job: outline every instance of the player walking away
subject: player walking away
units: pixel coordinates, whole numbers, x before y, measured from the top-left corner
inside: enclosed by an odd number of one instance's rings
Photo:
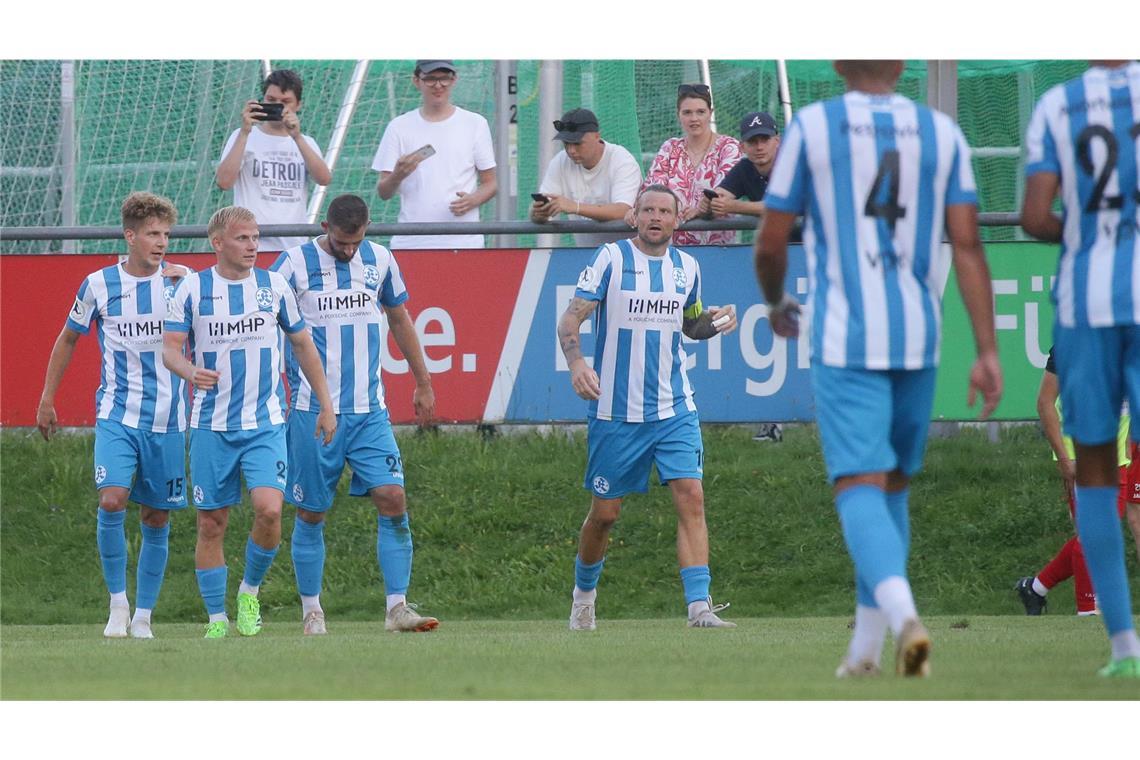
[[[570,630],[595,630],[596,586],[603,567],[608,537],[628,492],[647,492],[651,465],[656,465],[660,483],[669,485],[678,517],[677,553],[690,627],[736,627],[715,614],[729,605],[713,606],[709,593],[708,536],[704,513],[703,474],[704,450],[692,388],[686,374],[682,334],[701,341],[736,329],[734,306],[702,308],[700,268],[693,256],[669,245],[678,220],[678,199],[665,185],[653,184],[645,188],[635,203],[637,237],[601,246],[579,278],[575,295],[559,322],[558,333],[576,394],[588,401],[588,459],[584,486],[592,491],[592,505],[580,532],[570,623]],[[596,310],[596,350],[592,369],[582,354],[579,341],[580,326]]]
[[[1046,611],[1048,592],[1058,584],[1073,577],[1077,616],[1087,616],[1100,614],[1079,538],[1074,535],[1062,547],[1053,559],[1036,575],[1021,578],[1014,587],[1028,615],[1037,617]],[[1049,442],[1060,473],[1071,518],[1075,520],[1075,454],[1072,440],[1062,434],[1058,384],[1054,353],[1051,347],[1038,391],[1037,409],[1044,433]],[[1117,449],[1120,483],[1117,500],[1118,515],[1123,518],[1127,498],[1132,491],[1129,478],[1130,466],[1128,441],[1130,421],[1127,411],[1122,410],[1117,431]]]
[[[404,303],[408,295],[395,258],[387,248],[364,239],[370,221],[368,205],[357,195],[341,195],[330,202],[320,237],[283,252],[271,268],[285,278],[296,294],[302,317],[310,326],[325,371],[333,409],[337,417],[337,431],[329,446],[318,446],[311,433],[322,404],[318,404],[312,386],[290,366],[290,387],[295,389],[287,430],[290,471],[287,497],[297,508],[291,550],[302,607],[304,634],[326,634],[325,616],[319,600],[325,559],[324,522],[346,462],[353,471],[350,495],[370,497],[378,512],[376,553],[387,592],[385,628],[390,631],[429,631],[439,626],[436,618],[420,616],[405,600],[412,568],[413,546],[406,506],[402,458],[393,433],[384,399],[381,370],[384,317],[417,382],[412,401],[420,424],[429,423],[434,413],[434,394],[419,340]]]
[[[1111,644],[1111,662],[1099,671],[1102,676],[1140,678],[1140,643],[1134,627],[1120,524],[1115,511],[1117,485],[1116,430],[1123,399],[1135,410],[1140,400],[1140,283],[1133,274],[1140,261],[1140,187],[1137,164],[1137,138],[1140,134],[1140,62],[1096,62],[1080,77],[1050,89],[1038,102],[1027,131],[1026,191],[1021,222],[1026,232],[1042,240],[1062,243],[1053,295],[1055,306],[1054,339],[1060,393],[1065,414],[1064,431],[1076,441],[1076,518],[1077,530]],[[1059,191],[1064,207],[1063,219],[1053,214],[1051,206]]]
[[[941,293],[949,263],[941,244],[944,227],[949,235],[959,287],[973,328],[978,356],[970,372],[968,399],[972,406],[979,391],[985,397],[981,417],[988,417],[1000,399],[1002,383],[995,342],[990,276],[978,235],[975,187],[965,138],[949,118],[893,92],[904,65],[899,61],[836,61],[835,70],[846,80],[847,94],[801,109],[786,133],[766,195],[767,214],[756,243],[756,269],[774,333],[788,338],[799,335],[800,304],[784,290],[788,241],[796,215],[805,214],[804,242],[808,260],[813,384],[823,453],[846,543],[856,574],[856,630],[836,676],[877,675],[887,626],[896,641],[896,672],[909,676],[927,675],[931,640],[917,613],[906,569],[909,544],[908,483],[921,467],[932,406],[940,339]]]
[[[167,368],[195,386],[190,419],[190,468],[198,531],[195,559],[197,580],[209,617],[206,638],[223,638],[229,630],[224,601],[227,577],[223,547],[230,506],[240,503],[241,474],[245,479],[255,514],[245,554],[245,569],[237,600],[237,630],[243,635],[256,635],[261,627],[258,590],[278,550],[283,494],[288,475],[283,408],[279,394],[280,330],[284,331],[322,409],[315,422],[316,434],[329,443],[337,424],[319,358],[292,291],[281,275],[255,267],[259,232],[252,211],[233,206],[218,210],[210,219],[207,232],[218,259],[216,266],[185,278],[169,301],[162,358]],[[194,363],[183,353],[188,338]]]
[[[86,276],[64,326],[52,349],[37,415],[37,428],[48,441],[58,427],[54,399],[78,340],[95,323],[102,353],[101,382],[96,394],[95,483],[99,493],[96,537],[106,585],[110,595],[110,610],[104,637],[153,638],[151,616],[159,595],[167,562],[170,511],[185,508],[185,413],[182,381],[159,362],[166,298],[186,269],[163,264],[170,230],[178,217],[170,200],[144,191],[129,194],[120,208],[128,254],[125,260]],[[141,547],[138,554],[135,615],[131,618],[126,590],[127,546],[124,526],[128,499],[140,505]]]

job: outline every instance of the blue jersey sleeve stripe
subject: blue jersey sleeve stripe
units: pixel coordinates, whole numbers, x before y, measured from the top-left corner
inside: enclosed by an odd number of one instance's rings
[[[201,316],[214,316],[214,305],[215,301],[213,300],[214,280],[213,270],[209,269],[201,273],[199,277],[199,290],[198,311]],[[187,310],[186,312],[189,325],[190,309],[190,298],[188,294],[187,303]]]
[[[622,258],[621,289],[629,291],[636,289],[636,277],[632,245],[628,239],[617,242]]]
[[[307,284],[308,290],[319,291],[325,289],[324,278],[320,276],[321,267],[319,254],[315,242],[309,241],[302,246],[301,250],[305,265],[306,273],[305,277]]]

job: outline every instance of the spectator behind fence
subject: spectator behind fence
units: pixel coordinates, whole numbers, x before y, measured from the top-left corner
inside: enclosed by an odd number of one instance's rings
[[[299,113],[301,108],[302,80],[293,70],[279,69],[270,73],[262,83],[263,103],[281,105],[280,109],[264,108],[255,100],[246,101],[241,113],[242,125],[227,139],[215,177],[217,185],[223,190],[234,189],[233,205],[251,209],[259,225],[284,224],[303,224],[307,222],[308,179],[320,185],[328,185],[332,174],[322,157],[320,148],[313,138],[301,132]],[[266,237],[259,240],[259,251],[278,251],[307,242],[307,237]]]
[[[598,119],[592,111],[580,108],[569,111],[553,124],[557,132],[554,139],[562,141],[565,150],[552,157],[541,183],[540,193],[547,201],[535,200],[530,209],[530,218],[537,223],[544,223],[561,212],[577,220],[587,219],[602,222],[622,219],[633,206],[641,180],[641,169],[633,155],[622,146],[604,141],[600,135]],[[578,233],[574,235],[576,245],[594,247],[628,237],[628,233]]]
[[[775,121],[770,114],[763,112],[754,112],[745,116],[741,122],[740,143],[745,156],[728,173],[715,190],[718,197],[711,200],[702,194],[699,213],[720,215],[741,214],[760,217],[764,212],[763,197],[766,191],[770,173],[774,164],[780,141]]]
[[[683,84],[678,87],[677,115],[685,136],[667,139],[660,148],[642,185],[642,189],[651,184],[665,184],[679,196],[682,204],[681,221],[687,221],[698,216],[703,192],[717,187],[741,157],[740,143],[733,137],[717,134],[710,129],[713,107],[710,87],[704,84]],[[681,230],[674,234],[673,240],[676,245],[725,245],[734,242],[735,232],[731,230],[720,231],[694,232]],[[634,225],[633,213],[626,214],[627,224]]]
[[[453,105],[450,101],[452,90],[457,80],[457,70],[450,60],[418,60],[412,79],[422,97],[422,106],[392,120],[385,129],[372,165],[380,174],[377,191],[381,199],[389,200],[398,192],[400,196],[399,222],[479,222],[478,208],[493,197],[497,190],[494,152],[489,126],[484,117]],[[481,248],[484,244],[483,234],[462,235],[394,235],[390,243],[393,249],[456,248]]]

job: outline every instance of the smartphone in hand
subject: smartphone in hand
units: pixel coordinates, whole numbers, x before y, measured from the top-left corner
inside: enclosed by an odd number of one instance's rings
[[[714,200],[719,197],[715,190],[705,188],[707,189],[702,190],[703,195],[710,200]]]
[[[540,204],[544,204],[548,203],[550,199],[546,196],[540,193],[532,193],[531,196],[535,202]]]
[[[279,102],[259,102],[258,105],[261,109],[261,113],[253,113],[252,119],[259,121],[283,121],[283,116],[284,104]]]
[[[430,157],[435,155],[436,151],[432,145],[427,144],[413,152],[413,155],[423,159]]]

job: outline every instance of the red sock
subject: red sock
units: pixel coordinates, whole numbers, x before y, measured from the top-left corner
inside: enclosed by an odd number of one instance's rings
[[[1075,569],[1073,559],[1073,553],[1080,550],[1078,539],[1074,536],[1066,542],[1054,558],[1037,574],[1037,578],[1047,589],[1051,589],[1057,584],[1074,576]],[[1085,569],[1082,556],[1081,567],[1087,578],[1087,569]]]
[[[1078,540],[1073,538],[1074,545],[1072,553],[1072,562],[1076,607],[1078,612],[1091,612],[1095,610],[1096,604],[1093,587],[1083,553],[1083,549]]]

